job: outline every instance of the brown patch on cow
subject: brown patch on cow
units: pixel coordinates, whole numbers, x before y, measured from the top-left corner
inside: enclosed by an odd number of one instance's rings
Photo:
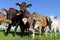
[[[6,20],[6,18],[8,17],[0,12],[0,22],[1,24],[6,23],[7,18]]]
[[[42,26],[43,27],[47,25],[46,16],[43,16],[37,13],[36,13],[32,14],[32,15],[36,21],[40,21],[40,23]]]

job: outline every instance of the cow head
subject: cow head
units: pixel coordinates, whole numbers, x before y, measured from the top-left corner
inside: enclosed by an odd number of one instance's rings
[[[47,18],[49,22],[50,23],[51,23],[58,17],[54,16],[48,16]]]
[[[51,19],[56,19],[58,17],[54,16],[50,16]]]
[[[26,10],[26,8],[30,8],[32,5],[33,4],[28,4],[28,5],[24,2],[21,3],[23,4],[16,3],[17,6],[21,8],[22,11]]]

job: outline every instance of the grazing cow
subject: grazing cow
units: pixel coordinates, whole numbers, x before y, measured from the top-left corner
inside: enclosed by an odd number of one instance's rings
[[[51,22],[50,25],[50,30],[51,34],[54,29],[54,33],[56,37],[56,35],[57,30],[60,31],[60,29],[59,22],[56,20],[54,20],[58,17],[54,16],[49,16],[51,17],[47,17],[49,18],[49,22]],[[52,37],[52,34],[51,35]]]
[[[9,23],[8,27],[5,32],[5,35],[7,35],[10,30],[11,26],[16,26],[17,27],[18,26],[18,22],[17,15],[21,14],[20,13],[20,12],[13,8],[9,8],[8,12],[7,10],[3,8],[2,11],[6,13],[7,13],[7,22]],[[21,15],[21,17],[22,17],[22,16]]]
[[[21,30],[23,33],[25,29],[27,30],[29,28],[29,24],[26,19],[25,19],[26,17],[27,19],[32,15],[29,13],[29,11],[28,12],[26,8],[33,6],[31,4],[28,4],[27,6],[26,2],[22,2],[20,5],[19,3],[16,3],[17,6],[20,7],[20,10],[22,13],[23,14],[22,23],[20,24]],[[27,23],[25,23],[26,21]],[[23,23],[23,24],[22,23]],[[22,24],[22,25],[21,24]]]
[[[45,34],[46,37],[47,35],[47,30],[48,24],[47,17],[41,15],[36,12],[34,12],[31,17],[30,16],[28,20],[30,25],[29,30],[32,34],[32,39],[34,39],[34,36],[35,30],[38,30],[40,35],[41,35],[41,31],[45,30],[42,28],[45,28],[46,29]]]

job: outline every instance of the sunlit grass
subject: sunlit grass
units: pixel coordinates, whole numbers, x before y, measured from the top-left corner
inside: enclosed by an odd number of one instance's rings
[[[13,31],[10,31],[12,32],[7,35],[9,36],[4,36],[4,29],[1,29],[0,27],[0,40],[31,40],[31,37],[25,36],[21,37],[18,33],[20,32],[18,30],[17,33],[15,37],[13,37],[12,33],[13,35]],[[57,33],[57,37],[54,36],[54,33],[52,33],[52,37],[51,37],[49,32],[47,37],[46,37],[43,35],[41,36],[41,40],[60,40],[60,33]],[[35,39],[33,40],[40,40],[39,37],[39,36],[36,32]]]

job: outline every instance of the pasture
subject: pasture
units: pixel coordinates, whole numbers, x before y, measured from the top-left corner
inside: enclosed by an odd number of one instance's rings
[[[4,29],[0,28],[0,40],[31,40],[31,37],[29,37],[26,35],[25,34],[22,38],[20,35],[18,30],[16,33],[16,36],[14,38],[12,34],[14,33],[13,32],[12,29],[9,34],[7,35],[9,36],[4,36]],[[47,37],[46,37],[43,35],[42,34],[41,40],[60,40],[60,33],[57,33],[57,37],[56,38],[52,32],[52,35],[54,36],[51,37],[49,32]],[[36,35],[34,40],[40,40],[38,36],[38,33],[37,32],[35,33]]]

